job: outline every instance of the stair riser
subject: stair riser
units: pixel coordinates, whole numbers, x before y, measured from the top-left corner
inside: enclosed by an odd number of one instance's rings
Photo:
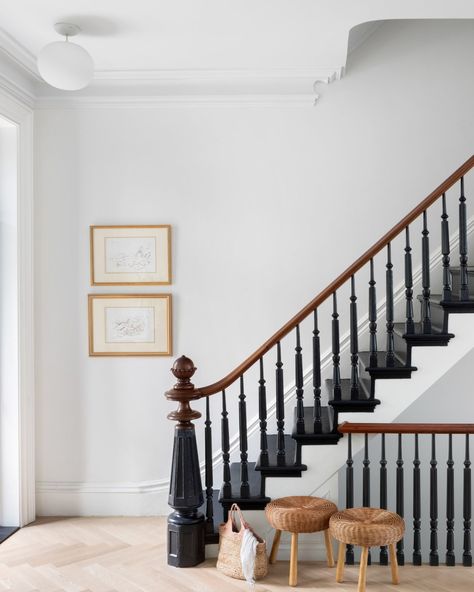
[[[411,347],[407,343],[403,337],[396,333],[394,333],[394,345],[396,351],[406,351],[406,361],[407,365],[411,365],[412,357]]]
[[[461,282],[460,281],[460,270],[451,270],[452,289],[452,293],[458,296],[460,293]],[[469,298],[474,298],[474,270],[470,269],[467,274],[468,276]]]

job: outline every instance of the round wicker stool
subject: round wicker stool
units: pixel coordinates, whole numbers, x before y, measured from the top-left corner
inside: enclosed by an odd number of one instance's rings
[[[328,566],[334,567],[333,552],[328,530],[330,517],[337,511],[337,505],[325,499],[308,496],[289,496],[272,501],[266,507],[266,517],[272,527],[276,529],[270,556],[270,564],[275,563],[282,531],[291,532],[291,540],[289,586],[297,586],[297,566],[298,534],[324,531]]]
[[[362,546],[358,587],[358,592],[365,592],[367,562],[369,547],[389,546],[392,580],[393,584],[399,584],[398,566],[395,551],[395,545],[403,536],[405,528],[404,520],[397,514],[382,509],[364,508],[349,509],[335,513],[331,516],[329,528],[331,534],[339,543],[338,560],[336,574],[336,582],[343,582],[344,558],[346,544]]]

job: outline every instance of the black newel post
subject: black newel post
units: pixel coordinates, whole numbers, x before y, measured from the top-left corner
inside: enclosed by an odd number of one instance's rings
[[[167,416],[169,420],[178,421],[175,430],[168,503],[175,510],[168,516],[168,564],[177,567],[191,567],[205,561],[205,523],[203,514],[197,510],[203,503],[203,494],[194,426],[192,420],[198,419],[202,414],[190,408],[190,401],[201,398],[190,381],[196,369],[189,358],[183,356],[176,360],[171,371],[177,379],[175,386],[165,393],[166,399],[178,402],[178,408]]]

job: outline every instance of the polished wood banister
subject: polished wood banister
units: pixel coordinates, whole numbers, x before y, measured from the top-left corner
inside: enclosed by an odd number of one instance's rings
[[[474,424],[468,423],[358,423],[344,422],[338,426],[338,432],[346,434],[474,434]]]
[[[196,394],[202,397],[211,395],[221,391],[226,388],[234,382],[310,314],[366,264],[389,243],[448,190],[470,170],[474,167],[474,154],[468,160],[455,171],[442,183],[383,236],[369,249],[312,300],[251,355],[232,371],[222,379],[210,385],[196,389]]]

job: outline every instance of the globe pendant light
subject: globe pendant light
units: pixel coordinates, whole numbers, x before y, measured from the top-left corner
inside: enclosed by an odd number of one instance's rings
[[[80,28],[76,25],[68,23],[57,23],[53,26],[59,34],[65,36],[65,40],[51,43],[45,46],[38,55],[37,62],[38,70],[41,76],[48,84],[59,89],[66,90],[78,90],[87,86],[93,78],[94,66],[92,58],[85,49],[78,45],[69,41],[69,37],[76,35],[80,32]]]

